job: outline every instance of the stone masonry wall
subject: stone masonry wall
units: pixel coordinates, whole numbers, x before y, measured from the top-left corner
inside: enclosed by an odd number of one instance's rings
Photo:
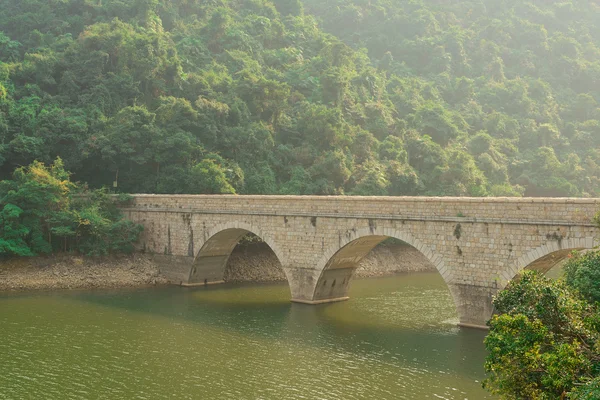
[[[366,197],[270,196],[188,196],[136,195],[132,207],[128,208],[129,217],[145,224],[146,230],[142,239],[144,249],[154,253],[193,257],[207,239],[227,224],[239,222],[269,237],[271,246],[284,264],[297,266],[317,261],[311,255],[334,248],[357,230],[377,227],[407,234],[420,250],[456,283],[496,286],[507,281],[522,267],[554,249],[567,248],[588,248],[594,245],[593,238],[597,228],[590,222],[599,207],[598,199],[504,198]],[[439,263],[444,259],[453,261],[452,266]]]
[[[219,268],[223,269],[232,247],[226,243],[210,239],[220,232],[222,238],[235,238],[238,232],[251,232],[262,238],[276,254],[284,269],[295,300],[306,302],[322,301],[329,297],[344,298],[350,277],[361,257],[386,237],[394,237],[414,247],[434,265],[448,284],[454,296],[462,321],[481,323],[482,315],[491,313],[491,296],[526,266],[552,253],[597,246],[598,229],[591,220],[600,207],[598,199],[368,197],[267,196],[191,196],[135,195],[132,203],[125,210],[127,217],[146,226],[139,247],[149,252],[175,258],[182,269],[178,276],[186,283],[185,265],[192,265],[195,258],[203,262],[194,265],[192,276],[198,282],[217,280]],[[202,277],[203,265],[210,263],[211,276]]]

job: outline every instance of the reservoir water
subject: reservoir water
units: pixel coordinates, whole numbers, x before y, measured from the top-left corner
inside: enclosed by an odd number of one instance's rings
[[[0,295],[0,399],[318,399],[323,400],[384,399],[492,399],[482,388],[485,332],[457,328],[456,312],[448,290],[438,273],[423,273],[375,279],[356,280],[351,284],[351,301],[314,307],[290,303],[287,284],[235,285],[190,289],[171,287],[110,291],[87,291]]]

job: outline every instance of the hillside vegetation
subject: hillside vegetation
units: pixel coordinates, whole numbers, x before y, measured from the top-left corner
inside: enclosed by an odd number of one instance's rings
[[[468,0],[271,0],[0,0],[0,178],[9,177],[12,171],[35,160],[49,164],[59,156],[74,178],[95,187],[118,185],[118,192],[199,193],[417,195],[600,196],[600,7],[594,1]]]

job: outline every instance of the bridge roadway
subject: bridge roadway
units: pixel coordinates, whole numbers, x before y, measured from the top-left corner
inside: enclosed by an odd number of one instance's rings
[[[599,245],[600,231],[591,219],[600,208],[600,199],[534,198],[374,197],[188,195],[134,195],[131,203],[123,207],[126,217],[146,227],[139,242],[140,250],[155,254],[163,273],[174,283],[184,285],[202,285],[222,282],[228,258],[241,237],[251,231],[267,243],[277,256],[287,277],[293,302],[317,304],[348,299],[348,288],[359,261],[384,239],[392,237],[412,245],[431,261],[446,282],[452,294],[462,326],[483,327],[492,314],[492,296],[525,268],[547,271],[574,250],[589,249]]]

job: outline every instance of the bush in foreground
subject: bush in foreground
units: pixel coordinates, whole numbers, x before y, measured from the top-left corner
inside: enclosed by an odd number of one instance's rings
[[[554,281],[532,271],[526,271],[497,296],[494,302],[497,313],[490,322],[490,331],[484,342],[488,351],[485,368],[489,375],[484,384],[487,389],[505,399],[600,399],[598,378],[600,371],[600,317],[596,307],[582,298],[577,291],[562,280]]]
[[[600,303],[600,251],[592,251],[584,253],[574,253],[564,267],[566,283],[571,287],[575,288],[585,299],[593,303]]]

